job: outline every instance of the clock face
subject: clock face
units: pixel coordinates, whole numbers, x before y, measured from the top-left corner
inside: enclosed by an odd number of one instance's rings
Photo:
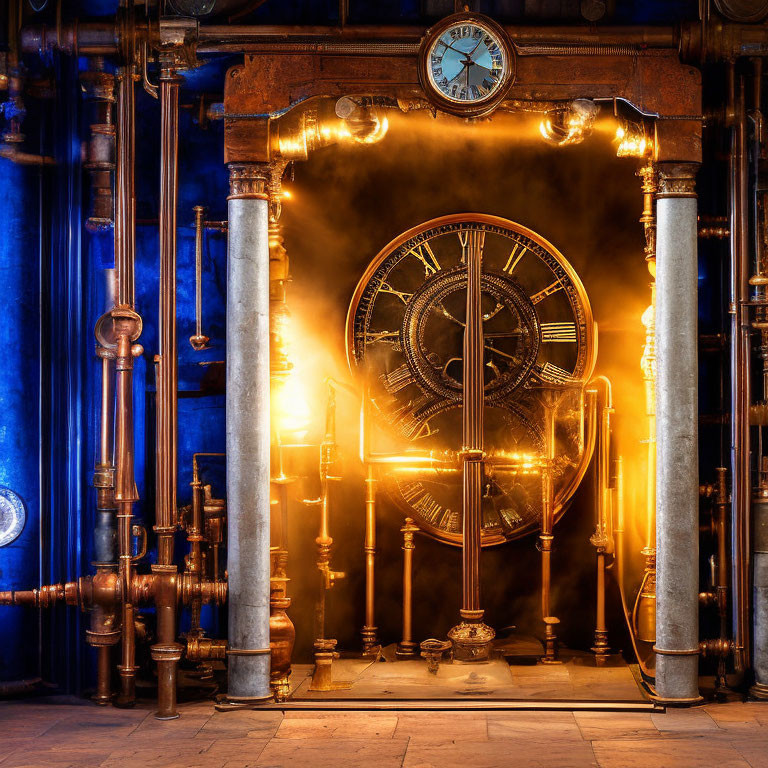
[[[456,103],[479,103],[494,97],[503,83],[503,77],[508,66],[507,56],[501,42],[493,32],[480,23],[468,21],[453,24],[435,39],[429,49],[427,70],[430,84],[445,98]]]
[[[441,110],[465,117],[478,117],[489,113],[500,103],[514,77],[514,49],[503,29],[492,20],[476,14],[465,13],[449,17],[431,29],[422,43],[419,59],[419,75],[421,84],[430,100]]]
[[[7,488],[0,487],[0,546],[4,546],[13,542],[20,534],[24,527],[26,519],[26,513],[24,505],[20,497],[13,491]]]
[[[462,482],[461,478],[463,351],[467,285],[466,256],[470,231],[484,231],[481,288],[484,352],[484,439],[485,451],[482,510],[482,543],[496,544],[538,529],[541,512],[541,469],[544,452],[544,393],[556,389],[563,392],[556,424],[557,456],[555,471],[556,515],[561,512],[584,472],[589,459],[582,423],[584,385],[594,366],[593,322],[587,296],[576,273],[554,247],[528,229],[501,218],[479,214],[464,214],[429,221],[397,237],[376,257],[357,286],[347,318],[347,348],[350,365],[369,384],[369,399],[378,430],[386,437],[389,452],[416,459],[412,466],[400,458],[400,468],[388,467],[384,484],[400,507],[426,531],[447,542],[460,544],[462,527]],[[429,471],[417,469],[426,456],[432,462]]]

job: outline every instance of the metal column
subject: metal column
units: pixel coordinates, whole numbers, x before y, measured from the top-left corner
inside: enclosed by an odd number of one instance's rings
[[[656,689],[660,700],[673,704],[698,702],[698,446],[697,421],[697,203],[695,189],[696,164],[664,164],[660,165],[660,189],[657,200],[656,340],[657,360],[656,410],[657,418],[657,582]]]
[[[226,422],[228,523],[229,677],[228,696],[232,702],[251,702],[264,700],[270,697],[269,615],[270,611],[270,378],[269,326],[268,166],[250,165],[230,165],[230,193],[228,207]]]

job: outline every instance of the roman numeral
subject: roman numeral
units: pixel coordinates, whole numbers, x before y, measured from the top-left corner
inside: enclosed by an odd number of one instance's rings
[[[380,341],[390,343],[398,343],[399,339],[399,331],[367,331],[365,334],[365,344],[372,344]]]
[[[576,327],[574,322],[550,322],[546,323],[542,323],[540,327],[541,333],[541,342],[561,342],[568,343],[577,341],[577,336]]]
[[[411,293],[398,291],[389,284],[385,282],[382,282],[379,288],[379,293],[388,293],[394,295],[398,298],[405,304],[406,304],[413,294]]]
[[[549,382],[562,385],[567,383],[573,380],[572,374],[569,372],[549,362],[546,362],[542,365],[538,363],[535,367],[541,378]]]
[[[428,277],[442,269],[428,243],[424,242],[407,252],[421,261],[425,268],[425,276]]]
[[[542,301],[545,298],[563,289],[563,287],[559,280],[557,280],[539,292],[529,297],[532,303],[535,305]]]
[[[523,245],[518,254],[518,250],[520,247],[520,243],[515,243],[515,245],[511,252],[506,264],[503,269],[504,272],[511,274],[527,250],[527,246]]]
[[[415,381],[414,380],[412,373],[407,364],[404,363],[397,368],[385,374],[380,377],[384,387],[390,393],[396,393]]]

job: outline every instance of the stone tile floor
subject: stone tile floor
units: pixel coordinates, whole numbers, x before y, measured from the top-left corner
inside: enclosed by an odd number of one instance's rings
[[[768,768],[768,703],[728,703],[662,713],[534,711],[403,712],[391,711],[250,711],[216,712],[210,702],[180,705],[181,719],[159,723],[148,706],[129,710],[99,708],[79,699],[57,697],[0,703],[0,768],[97,768],[284,768],[495,768],[585,768],[592,765],[602,768]]]

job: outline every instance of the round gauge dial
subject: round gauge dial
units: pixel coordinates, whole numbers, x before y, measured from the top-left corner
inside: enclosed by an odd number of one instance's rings
[[[400,507],[426,531],[450,543],[460,544],[462,523],[461,464],[458,457],[462,443],[463,346],[467,282],[465,259],[469,232],[484,231],[481,284],[484,355],[484,445],[483,544],[497,544],[537,529],[541,512],[541,457],[544,453],[542,392],[555,387],[565,389],[556,428],[558,455],[555,488],[558,515],[584,473],[589,458],[582,423],[583,387],[594,366],[594,326],[587,296],[575,271],[551,244],[523,226],[501,218],[479,214],[461,214],[426,222],[395,239],[376,257],[357,286],[347,317],[347,350],[351,368],[369,381],[371,407],[393,450],[404,455],[427,455],[435,459],[429,471],[389,467],[384,483]]]
[[[26,519],[26,512],[24,504],[20,497],[13,491],[7,488],[0,487],[0,546],[4,546],[13,542],[20,534],[24,527]]]
[[[489,19],[474,14],[462,14],[445,20],[430,31],[422,45],[420,64],[420,74],[425,91],[442,110],[473,117],[487,113],[498,104],[512,80],[514,72],[514,52],[503,29]]]

